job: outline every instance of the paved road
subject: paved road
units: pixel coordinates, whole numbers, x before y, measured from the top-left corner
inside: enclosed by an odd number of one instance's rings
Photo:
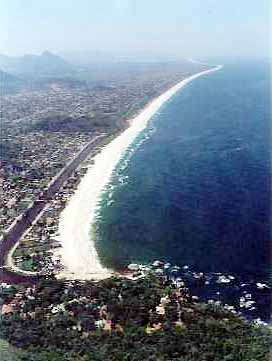
[[[34,202],[8,231],[4,238],[0,244],[0,281],[14,284],[23,283],[36,283],[42,276],[35,276],[19,274],[6,267],[6,262],[7,256],[12,247],[17,243],[22,236],[44,209],[49,200],[51,200],[80,164],[80,163],[86,159],[97,146],[101,144],[102,140],[106,138],[106,134],[97,136],[84,147],[48,185],[47,189],[43,193],[43,199],[34,201]]]

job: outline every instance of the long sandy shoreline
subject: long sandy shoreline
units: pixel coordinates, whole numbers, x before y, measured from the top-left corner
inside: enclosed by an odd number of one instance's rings
[[[91,237],[91,230],[95,220],[96,211],[103,191],[106,185],[110,182],[112,174],[122,156],[129,146],[135,139],[145,128],[152,117],[160,108],[167,101],[182,88],[195,79],[206,74],[219,70],[222,66],[219,65],[211,69],[193,75],[181,81],[148,104],[141,113],[131,120],[129,127],[102,149],[100,153],[93,158],[94,162],[89,168],[87,172],[80,182],[78,187],[60,216],[59,227],[59,241],[61,245],[60,252],[61,261],[64,267],[61,277],[81,279],[100,279],[110,276],[112,272],[102,266],[95,248],[94,240]]]

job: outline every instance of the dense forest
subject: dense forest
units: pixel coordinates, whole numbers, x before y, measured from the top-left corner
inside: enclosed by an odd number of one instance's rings
[[[195,302],[186,288],[159,276],[149,275],[148,277],[132,280],[124,278],[114,278],[98,282],[68,282],[52,280],[43,281],[34,287],[11,287],[3,289],[1,296],[3,305],[13,305],[13,309],[1,316],[0,336],[16,348],[14,360],[31,360],[35,361],[56,360],[115,360],[125,360],[138,361],[142,360],[217,361],[260,361],[269,359],[269,346],[271,339],[271,333],[267,327],[251,324],[239,316],[219,306]]]
[[[111,117],[103,116],[103,114],[99,117],[94,117],[86,115],[79,117],[75,118],[71,116],[63,115],[54,115],[51,117],[49,116],[40,120],[35,124],[33,125],[32,129],[37,131],[56,132],[89,132],[102,131],[111,132],[115,131],[118,126],[118,122],[116,122],[116,119],[111,119]]]

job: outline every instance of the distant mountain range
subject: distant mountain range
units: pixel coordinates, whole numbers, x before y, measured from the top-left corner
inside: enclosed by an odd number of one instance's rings
[[[5,94],[16,91],[17,90],[23,86],[25,85],[25,81],[19,78],[0,69],[0,93],[4,95]]]
[[[35,55],[31,54],[15,57],[0,54],[0,84],[2,91],[4,85],[4,92],[12,92],[27,88],[32,89],[36,88],[39,89],[46,86],[53,81],[71,82],[69,86],[75,86],[84,85],[87,80],[88,84],[103,81],[110,78],[112,74],[119,74],[119,72],[125,72],[139,69],[143,70],[143,66],[148,68],[151,64],[156,64],[177,61],[173,56],[164,57],[158,53],[148,53],[136,51],[128,53],[86,50],[88,51],[78,51],[62,52],[57,55],[49,51],[45,51],[39,55]]]
[[[2,82],[6,82],[10,83],[11,82],[18,82],[19,80],[19,78],[4,71],[3,72],[0,68],[0,81]]]
[[[25,55],[21,57],[13,57],[4,55],[0,55],[0,69],[5,72],[10,73],[13,75],[22,77],[23,78],[40,78],[61,77],[72,76],[76,70],[74,66],[63,59],[63,58],[48,51],[44,51],[41,55]]]

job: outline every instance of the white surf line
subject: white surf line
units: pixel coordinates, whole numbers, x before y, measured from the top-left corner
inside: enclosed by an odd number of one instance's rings
[[[110,181],[113,172],[124,153],[135,139],[145,128],[152,117],[160,108],[165,103],[175,94],[193,80],[199,77],[221,69],[220,65],[210,69],[193,75],[183,80],[149,103],[140,114],[135,117],[130,123],[131,125],[112,141],[103,148],[100,153],[93,158],[94,164],[90,166],[87,172],[82,179],[60,216],[59,227],[59,235],[58,239],[61,245],[60,252],[61,263],[65,267],[60,277],[83,279],[98,279],[107,277],[113,273],[101,265],[95,246],[94,241],[91,237],[91,230],[95,220],[96,211],[98,207],[102,192]]]

